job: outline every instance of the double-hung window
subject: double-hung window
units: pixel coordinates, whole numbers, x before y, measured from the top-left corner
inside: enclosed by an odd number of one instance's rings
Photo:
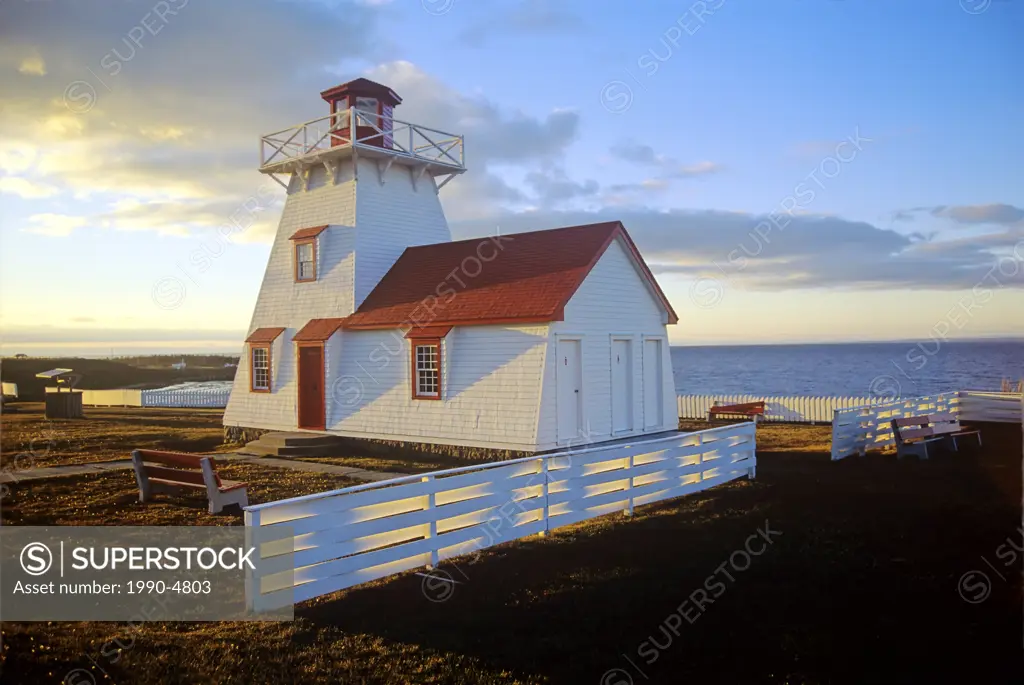
[[[412,341],[413,397],[419,399],[440,399],[441,385],[441,341],[437,339],[430,340],[421,339]]]

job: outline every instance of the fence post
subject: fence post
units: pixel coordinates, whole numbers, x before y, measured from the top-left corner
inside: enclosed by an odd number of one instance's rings
[[[626,511],[624,512],[627,517],[632,517],[634,512],[634,501],[632,492],[634,484],[634,479],[632,475],[632,470],[634,466],[634,456],[631,452],[627,459],[627,472],[629,475],[627,488],[628,496],[628,505]]]
[[[540,537],[546,537],[549,531],[549,518],[548,495],[549,489],[548,482],[548,458],[543,456],[540,460],[540,473],[542,477],[542,492],[543,504],[542,513],[544,525],[544,529],[538,533]]]
[[[435,507],[436,499],[434,490],[432,488],[427,497],[428,498],[426,510],[431,512],[431,517],[428,526],[428,532],[426,537],[433,540],[431,548],[431,561],[427,568],[431,570],[437,566],[438,562],[439,553],[436,539],[437,535],[437,525]],[[433,476],[429,475],[422,478],[422,482],[433,482]]]
[[[702,433],[698,433],[697,436],[698,441],[697,446],[700,448],[698,452],[698,483],[703,482],[704,478],[704,471],[703,467],[704,463],[704,453],[703,448],[704,444],[703,437],[704,437]]]
[[[245,568],[244,587],[247,613],[256,613],[260,607],[259,602],[261,591],[260,577],[257,573],[260,566],[261,556],[261,549],[259,539],[260,511],[244,511],[245,541],[246,548],[256,547],[255,553],[257,570]]]

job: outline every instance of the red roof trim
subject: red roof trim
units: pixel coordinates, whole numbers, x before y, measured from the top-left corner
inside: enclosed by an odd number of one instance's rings
[[[310,238],[314,238],[328,228],[328,225],[319,226],[303,228],[294,233],[289,239],[292,240],[297,240]]]
[[[280,334],[286,330],[284,327],[268,327],[266,328],[259,328],[255,330],[246,338],[245,342],[250,343],[269,343],[274,341]]]
[[[433,339],[437,339],[444,338],[452,329],[453,325],[434,325],[411,329],[406,333],[405,338],[410,339],[422,339],[426,338]]]
[[[326,342],[342,325],[345,319],[341,318],[324,318],[322,319],[312,319],[293,337],[292,342]]]

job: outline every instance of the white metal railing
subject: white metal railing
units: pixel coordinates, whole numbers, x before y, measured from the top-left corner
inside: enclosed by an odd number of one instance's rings
[[[761,418],[765,421],[772,421],[806,423],[830,423],[836,410],[884,403],[891,400],[885,398],[865,396],[765,396],[742,394],[726,394],[722,395],[677,395],[678,416],[682,419],[706,419],[710,408],[715,405],[727,405],[761,401],[765,402],[765,414]]]
[[[381,115],[362,112],[353,107],[266,135],[261,138],[260,153],[261,168],[320,154],[335,147],[352,145],[386,151],[397,156],[457,169],[464,168],[464,137]],[[359,136],[359,129],[371,128],[371,133]]]
[[[891,424],[892,419],[940,413],[960,414],[960,392],[950,392],[923,397],[901,399],[865,407],[839,410],[835,412],[832,424],[832,438],[831,459],[837,460],[853,454],[863,454],[868,450],[878,450],[895,444]]]
[[[613,512],[633,513],[634,507],[696,492],[743,476],[755,477],[755,424],[748,422],[697,432],[525,458],[410,476],[247,507],[244,521],[260,551],[246,583],[249,606],[257,611],[282,607],[410,569],[438,564],[442,560]]]

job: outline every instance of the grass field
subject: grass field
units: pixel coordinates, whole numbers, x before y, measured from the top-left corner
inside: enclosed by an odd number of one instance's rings
[[[1005,683],[1022,681],[1021,554],[1007,562],[1007,541],[1021,548],[1021,427],[984,425],[985,449],[979,455],[897,461],[892,455],[874,454],[833,463],[828,460],[828,427],[766,425],[759,429],[758,479],[738,481],[684,498],[638,509],[633,520],[613,515],[493,549],[442,567],[458,584],[442,598],[430,580],[409,572],[298,606],[294,623],[149,623],[136,631],[119,623],[3,624],[3,682],[59,683],[73,669],[87,669],[99,683],[363,683],[791,683]],[[199,501],[138,505],[129,473],[18,483],[0,505],[5,524],[237,524],[238,515],[208,517]],[[339,486],[328,477],[236,464],[228,474],[252,482],[255,502]],[[987,598],[977,601],[976,586],[961,587],[960,580],[971,571],[986,571],[991,581]],[[757,556],[736,555],[751,537],[770,541]],[[709,602],[707,591],[710,576],[724,588]]]

